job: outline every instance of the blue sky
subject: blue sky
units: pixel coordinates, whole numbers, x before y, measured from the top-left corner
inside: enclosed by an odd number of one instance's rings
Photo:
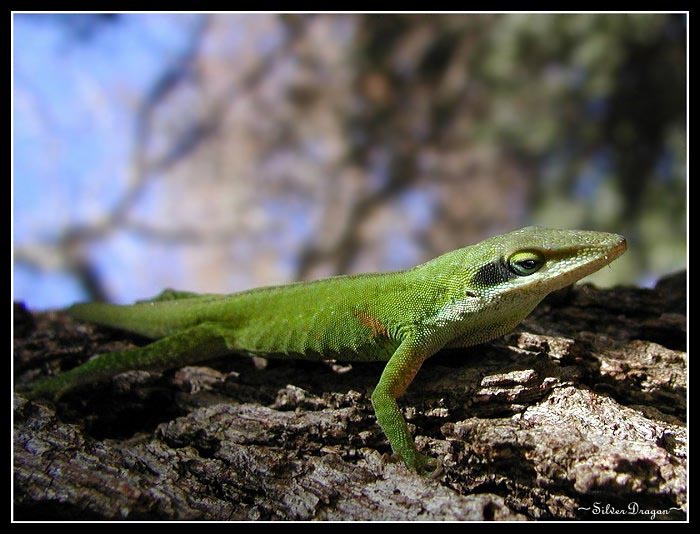
[[[193,15],[122,16],[118,23],[102,22],[98,30],[86,36],[76,32],[74,24],[68,24],[68,15],[25,15],[13,16],[13,74],[14,78],[13,139],[13,237],[15,246],[53,238],[69,225],[99,216],[118,199],[125,184],[124,164],[131,146],[133,110],[138,99],[160,71],[164,60],[181,50],[188,32],[182,30],[196,21]],[[84,297],[70,276],[54,272],[42,272],[19,266],[14,268],[14,298],[38,309],[61,306]],[[115,279],[110,271],[120,271],[116,258],[106,250],[101,250],[109,259],[100,266],[108,279]],[[113,246],[135,247],[122,237]]]

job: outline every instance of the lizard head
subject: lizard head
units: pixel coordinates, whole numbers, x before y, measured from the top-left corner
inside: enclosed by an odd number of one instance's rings
[[[488,239],[464,250],[469,250],[469,267],[466,274],[466,291],[473,296],[491,298],[516,292],[542,298],[548,293],[571,284],[605,266],[625,252],[627,246],[625,238],[621,235],[594,231],[560,230],[531,226]]]

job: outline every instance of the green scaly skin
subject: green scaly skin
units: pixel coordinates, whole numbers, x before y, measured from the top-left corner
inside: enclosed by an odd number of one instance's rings
[[[131,331],[158,340],[142,348],[100,355],[69,372],[37,382],[29,395],[57,398],[73,389],[131,369],[165,370],[232,353],[262,356],[267,358],[388,362],[371,397],[376,416],[393,449],[409,468],[425,474],[437,463],[417,451],[397,403],[425,360],[444,347],[467,347],[499,337],[518,325],[548,293],[573,283],[607,265],[627,249],[623,236],[608,233],[526,227],[446,254],[414,268],[398,272],[334,277],[317,281],[256,289],[229,295],[205,295],[167,290],[155,299],[125,306],[96,303],[73,305],[68,311],[78,319]]]

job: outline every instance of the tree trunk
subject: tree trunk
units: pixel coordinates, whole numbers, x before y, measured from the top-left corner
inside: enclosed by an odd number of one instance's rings
[[[14,520],[260,520],[521,520],[536,519],[657,520],[686,518],[686,274],[682,273],[663,279],[654,290],[627,288],[600,290],[583,285],[550,296],[514,333],[494,342],[468,349],[445,351],[428,360],[400,403],[421,451],[441,459],[442,471],[435,479],[415,475],[388,456],[390,449],[374,418],[369,396],[383,368],[381,363],[267,362],[235,357],[161,374],[132,371],[113,378],[110,382],[71,393],[57,403],[29,401],[18,392],[14,398]],[[15,305],[15,384],[20,387],[44,374],[70,368],[93,355],[145,343],[143,339],[112,330],[77,323],[61,312],[31,314],[20,305]]]

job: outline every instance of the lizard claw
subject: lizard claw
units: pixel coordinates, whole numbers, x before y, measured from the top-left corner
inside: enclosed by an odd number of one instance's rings
[[[443,474],[444,470],[442,465],[438,459],[417,452],[408,460],[403,459],[399,453],[394,452],[390,454],[386,453],[382,454],[381,460],[384,464],[401,462],[402,460],[408,469],[422,476],[426,476],[432,479],[436,479]]]
[[[422,454],[416,451],[411,456],[409,459],[403,458],[397,453],[391,454],[392,462],[394,458],[398,459],[402,459],[407,468],[421,476],[425,476],[434,479],[438,478],[444,471],[442,464],[438,459]],[[385,454],[382,459],[384,460],[387,455]]]
[[[426,476],[431,479],[436,479],[444,472],[443,467],[439,460],[419,453],[417,453],[414,466],[415,471],[422,476]]]

